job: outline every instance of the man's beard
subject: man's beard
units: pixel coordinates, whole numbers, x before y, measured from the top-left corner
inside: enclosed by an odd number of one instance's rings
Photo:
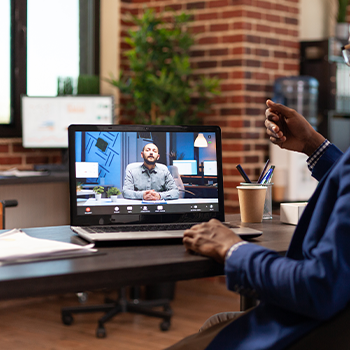
[[[152,158],[155,160],[151,161],[146,158],[144,160],[147,165],[154,165],[156,163],[157,159],[156,158]]]

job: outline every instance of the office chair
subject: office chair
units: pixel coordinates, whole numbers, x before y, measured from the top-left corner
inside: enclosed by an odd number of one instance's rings
[[[4,201],[0,201],[0,229],[5,229],[5,208],[10,207],[15,207],[18,205],[18,201],[16,200],[2,200]]]
[[[348,330],[348,326],[350,323],[350,304],[348,304],[345,309],[344,309],[330,319],[323,323],[288,347],[284,350],[310,350],[308,349],[327,350],[333,349],[342,350],[346,350],[350,349],[350,334]]]
[[[168,167],[169,171],[172,176],[179,191],[179,198],[183,198],[185,197],[185,193],[188,193],[194,196],[196,194],[188,190],[185,190],[181,177],[178,170],[177,166],[171,165],[169,166]]]
[[[110,298],[106,298],[104,304],[87,306],[67,307],[61,309],[61,316],[63,324],[70,325],[73,323],[73,318],[72,314],[80,313],[101,312],[106,312],[98,321],[98,326],[96,330],[96,337],[101,338],[106,337],[106,331],[104,324],[118,314],[128,312],[141,314],[154,317],[162,318],[163,320],[160,324],[160,329],[163,331],[167,331],[170,327],[170,321],[173,313],[170,304],[170,298],[166,298],[158,297],[151,300],[140,300],[140,287],[132,287],[133,294],[131,300],[127,296],[127,288],[123,287],[118,290],[118,296],[117,300],[111,300]],[[126,169],[131,169],[135,167],[141,166],[144,162],[135,162],[128,165]],[[159,289],[165,288],[169,285],[161,283],[152,287]],[[153,310],[154,307],[163,307],[163,311]],[[81,302],[81,296],[86,297],[86,293],[80,293],[79,299]],[[177,183],[178,187],[182,185],[182,190],[185,191],[180,177],[181,184]],[[174,285],[172,283],[170,288],[174,289]],[[146,289],[150,287],[146,285]]]
[[[96,330],[96,338],[106,338],[106,330],[103,324],[118,314],[128,312],[141,314],[154,317],[162,318],[163,320],[160,324],[160,329],[163,331],[167,331],[170,327],[170,322],[173,312],[170,306],[170,299],[140,300],[140,287],[132,287],[133,294],[131,300],[127,298],[127,287],[119,288],[117,300],[111,300],[110,298],[106,298],[104,304],[87,306],[69,307],[62,308],[61,315],[63,324],[70,325],[73,323],[73,318],[72,314],[77,313],[104,312],[106,313],[98,320],[98,326]],[[163,311],[153,310],[154,307],[163,307]]]

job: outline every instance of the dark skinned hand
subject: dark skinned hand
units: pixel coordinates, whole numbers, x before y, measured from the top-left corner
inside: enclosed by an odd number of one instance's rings
[[[314,129],[304,117],[293,109],[287,107],[281,104],[277,104],[270,100],[266,100],[267,107],[265,114],[265,124],[267,131],[266,131],[270,138],[271,142],[284,149],[300,152],[304,153],[309,156],[321,145],[325,138]]]
[[[183,243],[187,250],[201,254],[213,258],[220,263],[224,263],[226,254],[230,247],[234,244],[242,241],[240,237],[236,235],[233,231],[224,225],[219,221],[215,219],[209,220],[211,221],[200,224],[194,226],[184,232]]]

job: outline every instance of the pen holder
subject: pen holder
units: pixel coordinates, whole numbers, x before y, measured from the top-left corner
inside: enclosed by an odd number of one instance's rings
[[[272,187],[273,183],[260,184],[256,183],[239,183],[243,186],[265,186],[267,187],[266,192],[266,194],[264,206],[263,219],[272,219]]]

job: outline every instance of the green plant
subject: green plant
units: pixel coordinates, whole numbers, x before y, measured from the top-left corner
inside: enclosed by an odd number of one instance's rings
[[[71,95],[73,94],[73,79],[70,77],[58,77],[57,80],[57,94],[58,96]]]
[[[180,154],[175,151],[171,151],[168,155],[170,159],[170,164],[173,165],[173,160],[183,160],[185,156],[185,154],[186,153],[182,152]]]
[[[346,22],[347,12],[347,7],[349,3],[349,0],[337,0],[339,1],[338,14],[337,22],[340,23],[344,23]]]
[[[104,193],[104,187],[102,186],[95,186],[93,189],[93,190],[96,194],[100,194]]]
[[[132,22],[138,29],[129,30],[129,36],[125,40],[132,48],[125,53],[129,60],[131,73],[121,72],[119,79],[112,78],[107,81],[120,89],[122,93],[130,96],[130,100],[127,106],[128,117],[133,118],[134,122],[144,124],[165,124],[176,125],[197,123],[199,114],[210,110],[210,99],[219,93],[219,80],[215,78],[201,77],[194,77],[190,62],[190,49],[194,42],[193,36],[187,28],[191,16],[186,14],[175,15],[169,20],[164,20],[162,14],[158,15],[151,9],[146,9],[142,18],[132,17]]]
[[[121,191],[116,187],[113,187],[109,188],[107,192],[107,196],[110,197],[113,195],[120,195],[121,193]]]
[[[77,94],[80,95],[92,95],[96,94],[98,95],[100,91],[99,76],[93,75],[80,75],[78,76],[77,89]]]

